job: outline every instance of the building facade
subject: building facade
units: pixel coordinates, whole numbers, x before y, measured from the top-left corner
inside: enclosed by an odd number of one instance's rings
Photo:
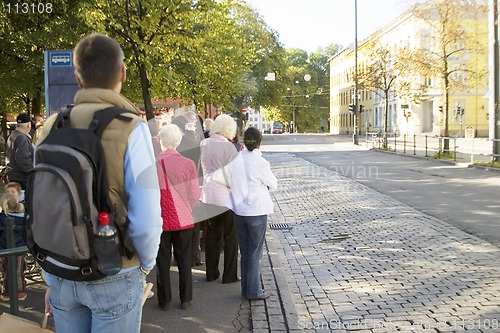
[[[248,126],[250,127],[254,127],[258,129],[262,132],[268,133],[267,132],[271,133],[272,129],[273,123],[272,121],[267,121],[263,114],[264,113],[260,110],[254,109],[249,107],[247,112],[248,114]]]
[[[443,88],[443,78],[438,75],[429,76],[415,75],[408,73],[406,77],[400,76],[400,80],[409,82],[419,92],[410,97],[394,88],[387,98],[373,89],[367,91],[359,90],[359,104],[363,106],[364,111],[359,114],[358,126],[360,133],[383,131],[385,114],[387,109],[387,133],[408,134],[406,135],[421,134],[444,136],[445,123],[444,119],[446,104],[445,92]],[[488,64],[488,51],[479,49],[475,52],[458,52],[448,57],[447,63],[451,70],[457,69],[456,73],[450,75],[450,79],[462,80],[464,84],[455,84],[449,89],[448,106],[448,132],[450,136],[464,137],[466,130],[473,130],[476,136],[488,137],[487,92],[487,79],[480,80],[476,77],[474,81],[465,74],[457,74],[472,71],[476,73],[487,72]],[[436,37],[436,31],[425,21],[416,17],[413,11],[409,10],[382,29],[373,34],[359,44],[358,51],[358,72],[370,63],[370,52],[365,52],[370,44],[376,43],[391,51],[394,55],[394,61],[398,61],[397,53],[404,49],[410,51],[418,49],[439,51],[431,39]],[[349,111],[349,104],[353,104],[354,78],[354,49],[350,45],[330,58],[330,134],[352,134],[354,126],[353,116]],[[487,15],[474,13],[464,17],[462,24],[463,30],[479,39],[477,45],[487,45]]]

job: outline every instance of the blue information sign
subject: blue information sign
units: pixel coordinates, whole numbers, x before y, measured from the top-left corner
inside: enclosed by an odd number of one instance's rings
[[[73,103],[75,94],[79,89],[74,73],[73,58],[72,60],[73,54],[72,50],[50,50],[44,52],[45,76],[45,94],[46,116],[48,117],[54,113],[60,112],[62,108]]]
[[[56,53],[51,53],[50,56],[50,66],[55,67],[71,67],[72,65],[72,56],[71,52],[58,52]]]

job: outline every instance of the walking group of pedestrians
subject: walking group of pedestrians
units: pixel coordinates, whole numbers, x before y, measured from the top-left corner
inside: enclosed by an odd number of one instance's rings
[[[268,215],[273,211],[273,205],[269,192],[277,188],[277,180],[259,150],[262,138],[260,131],[250,127],[243,134],[244,147],[237,141],[235,120],[227,115],[220,115],[214,119],[201,119],[195,112],[173,117],[171,124],[158,128],[156,122],[148,124],[142,120],[139,110],[120,93],[126,77],[123,51],[115,39],[94,32],[80,40],[74,51],[75,74],[80,87],[69,120],[73,128],[89,128],[95,112],[113,106],[129,111],[123,114],[127,121],[111,121],[104,131],[101,140],[107,165],[106,169],[115,222],[126,248],[122,256],[122,269],[116,274],[93,281],[76,281],[45,272],[44,276],[48,286],[46,310],[52,312],[57,332],[139,332],[142,313],[142,302],[147,276],[156,264],[157,269],[156,288],[159,308],[167,311],[172,301],[170,274],[173,258],[178,268],[181,308],[188,310],[193,304],[192,266],[203,265],[200,246],[200,225],[204,225],[203,232],[207,283],[220,278],[219,263],[222,249],[225,255],[221,283],[233,283],[241,281],[241,296],[246,299],[265,299],[271,295],[262,290],[260,282],[260,265]],[[11,138],[29,150],[25,157],[11,148],[8,158],[28,173],[35,163],[29,134],[32,125],[23,126],[26,120],[24,116],[18,119],[19,139]],[[49,117],[37,135],[35,147],[45,140],[55,125],[55,117]],[[214,173],[227,169],[227,183],[214,180]],[[12,172],[8,175],[26,189],[26,179]],[[238,274],[238,259],[241,255],[240,278]]]

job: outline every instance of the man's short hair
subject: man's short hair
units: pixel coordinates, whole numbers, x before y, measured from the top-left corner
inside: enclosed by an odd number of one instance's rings
[[[94,33],[88,35],[78,42],[75,48],[74,55],[74,61],[75,71],[83,88],[94,88],[113,89],[120,81],[124,57],[122,49],[117,41],[109,37],[99,33]]]

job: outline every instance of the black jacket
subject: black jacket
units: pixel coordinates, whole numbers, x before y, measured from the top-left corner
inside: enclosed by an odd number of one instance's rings
[[[8,216],[14,219],[14,225],[20,227],[25,227],[25,220],[22,213],[12,213],[8,215],[1,211],[0,216],[0,249],[7,249],[7,232],[6,227],[7,225],[6,220]],[[15,240],[16,243],[15,246],[18,247],[26,245],[23,234],[24,234],[24,230],[14,230]]]
[[[7,175],[10,181],[26,182],[28,173],[33,167],[33,160],[34,150],[30,136],[16,129],[12,132],[7,141],[6,154],[7,159],[6,163],[7,169]]]

